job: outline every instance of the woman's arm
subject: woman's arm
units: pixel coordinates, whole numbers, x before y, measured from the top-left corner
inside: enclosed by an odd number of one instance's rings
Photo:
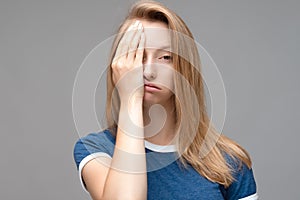
[[[146,199],[147,195],[147,183],[146,162],[144,142],[143,119],[143,69],[142,65],[145,37],[141,23],[136,23],[130,26],[127,33],[125,33],[119,44],[114,61],[112,65],[114,79],[121,101],[119,116],[118,127],[116,138],[116,143],[113,156],[111,161],[103,160],[100,162],[95,159],[86,164],[82,171],[82,175],[88,191],[93,199]],[[109,165],[101,164],[102,162],[109,163]]]
[[[108,173],[108,174],[104,189],[104,197],[111,198],[113,194],[113,196],[120,199],[146,199],[147,189],[146,163],[144,141],[141,137],[143,134],[142,129],[137,129],[135,130],[131,127],[128,127],[132,132],[137,133],[136,137],[126,134],[122,129],[118,128],[116,144],[112,161],[111,168]],[[130,109],[135,113],[134,120],[135,124],[142,124],[142,102],[135,104],[137,105]],[[127,121],[128,117],[125,113],[127,112],[127,107],[121,105],[120,114],[120,118],[123,122]],[[126,123],[121,127],[126,127]],[[132,122],[128,122],[129,126]]]

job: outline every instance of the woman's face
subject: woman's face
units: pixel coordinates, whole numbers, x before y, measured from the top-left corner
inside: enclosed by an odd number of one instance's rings
[[[167,105],[171,103],[172,99],[171,98],[173,94],[174,88],[173,75],[174,71],[171,50],[171,44],[170,31],[165,23],[157,21],[152,22],[152,21],[141,20],[144,28],[145,36],[146,40],[145,45],[143,65],[144,69],[144,106],[155,104]]]

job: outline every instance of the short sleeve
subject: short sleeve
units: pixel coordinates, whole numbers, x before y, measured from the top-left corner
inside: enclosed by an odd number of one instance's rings
[[[75,144],[73,154],[74,159],[78,171],[81,184],[84,190],[87,192],[86,189],[84,181],[83,181],[81,173],[84,166],[90,161],[98,157],[105,157],[112,158],[114,146],[114,143],[109,136],[109,132],[103,132],[95,133],[91,133],[88,135],[79,139]]]
[[[249,170],[248,166],[243,163],[241,167],[239,167],[239,165],[235,163],[236,164],[233,164],[235,170],[234,171],[233,176],[235,180],[232,182],[230,186],[222,191],[225,198],[225,199],[230,200],[257,200],[258,198],[255,179],[254,178],[253,171],[251,167]]]

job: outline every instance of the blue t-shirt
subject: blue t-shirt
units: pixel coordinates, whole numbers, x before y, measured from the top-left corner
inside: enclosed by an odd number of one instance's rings
[[[176,156],[176,150],[174,145],[162,146],[153,144],[149,142],[145,141],[147,165],[147,190],[147,200],[182,199],[221,200],[223,199],[234,200],[242,199],[243,200],[257,200],[256,185],[253,174],[253,170],[244,165],[238,171],[238,165],[232,162],[232,166],[236,168],[236,172],[233,175],[235,180],[228,188],[224,188],[224,186],[210,181],[201,175],[189,164],[186,169],[181,165]],[[108,129],[97,133],[92,133],[78,140],[75,145],[74,150],[74,158],[78,170],[81,183],[85,191],[86,191],[85,185],[81,175],[82,169],[87,162],[99,156],[104,156],[112,158],[115,144],[115,139]]]

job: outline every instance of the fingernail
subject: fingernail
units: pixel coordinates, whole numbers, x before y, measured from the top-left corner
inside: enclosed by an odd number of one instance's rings
[[[142,24],[140,22],[138,25],[138,29],[141,30],[142,28]]]
[[[139,21],[137,20],[134,25],[135,26],[137,26],[139,23]]]

